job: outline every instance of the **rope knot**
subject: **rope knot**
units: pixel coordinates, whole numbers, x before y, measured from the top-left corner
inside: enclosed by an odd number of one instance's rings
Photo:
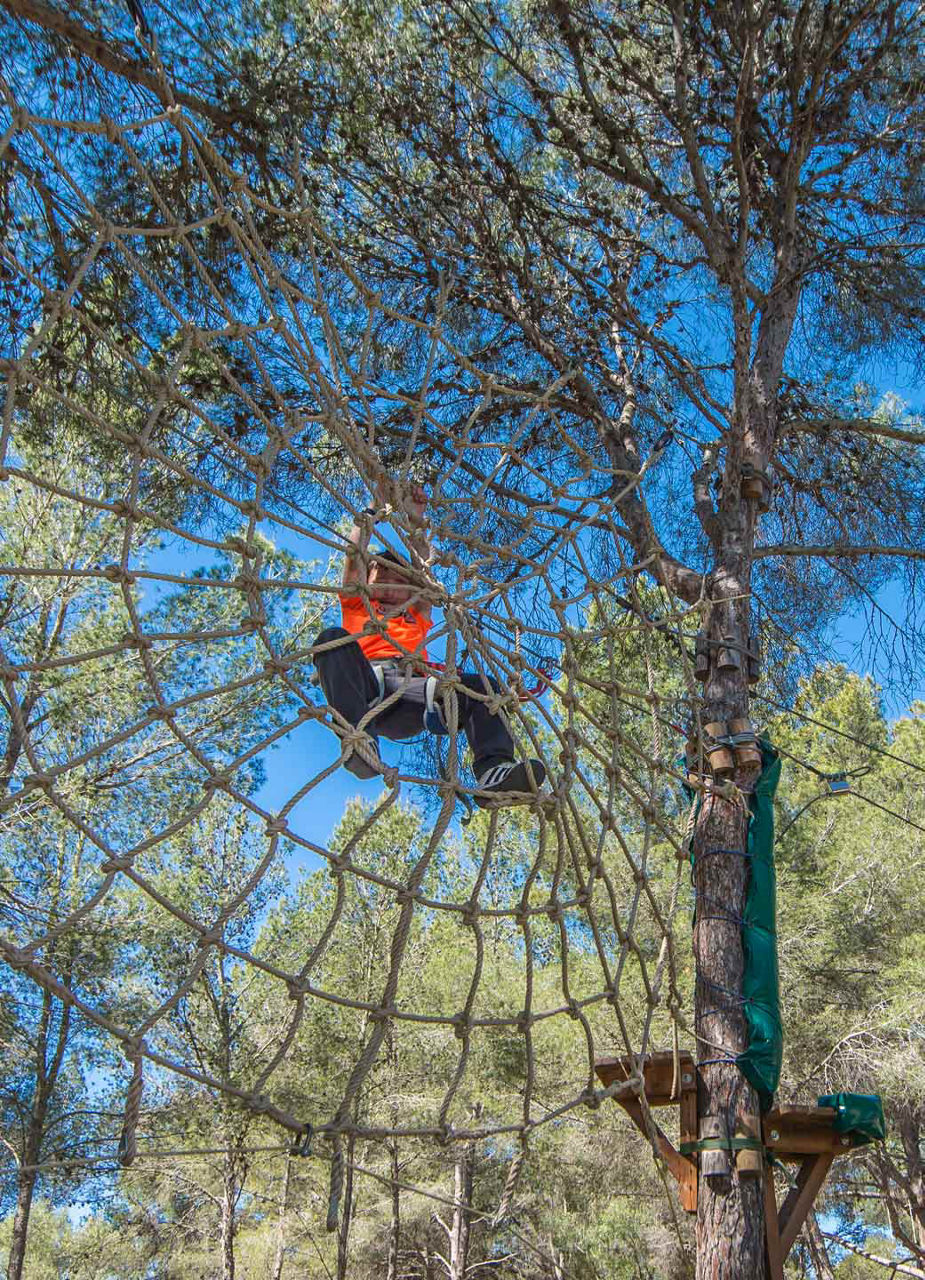
[[[466,903],[461,912],[461,919],[463,923],[469,927],[475,927],[481,913],[480,904],[476,901],[471,901]]]
[[[107,139],[110,143],[117,144],[120,140],[122,132],[113,119],[106,115],[101,115],[100,122],[103,125]]]
[[[131,864],[130,860],[126,859],[112,858],[108,858],[100,863],[99,870],[103,875],[111,875],[128,869]]]
[[[114,501],[111,505],[112,512],[118,516],[126,518],[130,518],[138,523],[144,518],[141,509],[125,499],[121,499]]]

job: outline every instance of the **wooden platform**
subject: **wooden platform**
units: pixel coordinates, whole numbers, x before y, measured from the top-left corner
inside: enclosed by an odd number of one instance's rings
[[[783,1106],[770,1110],[762,1119],[762,1141],[766,1149],[780,1160],[800,1163],[796,1181],[778,1210],[773,1165],[764,1161],[764,1192],[769,1280],[783,1280],[783,1263],[792,1247],[836,1157],[851,1150],[851,1138],[834,1130],[836,1110],[828,1107]],[[697,1070],[691,1053],[656,1052],[645,1057],[642,1070],[644,1095],[649,1107],[679,1106],[680,1144],[696,1142],[700,1136],[697,1103]],[[648,1139],[653,1130],[656,1143],[678,1185],[682,1207],[691,1214],[697,1211],[699,1158],[681,1154],[651,1117],[647,1127],[640,1098],[630,1092],[614,1098]],[[630,1079],[637,1070],[634,1057],[604,1057],[595,1061],[595,1072],[604,1087]]]
[[[798,1160],[807,1155],[829,1153],[838,1154],[850,1148],[850,1139],[845,1135],[835,1132],[833,1126],[837,1114],[834,1108],[818,1107],[784,1106],[772,1110],[765,1115],[763,1123],[763,1139],[766,1147],[782,1160]]]
[[[696,1072],[694,1060],[691,1054],[685,1051],[678,1055],[678,1079],[675,1081],[675,1062],[673,1052],[652,1053],[646,1056],[643,1069],[646,1099],[651,1107],[676,1104],[682,1091],[696,1090]],[[605,1057],[595,1060],[595,1072],[604,1086],[620,1081],[629,1079],[635,1070],[635,1063],[631,1057]]]

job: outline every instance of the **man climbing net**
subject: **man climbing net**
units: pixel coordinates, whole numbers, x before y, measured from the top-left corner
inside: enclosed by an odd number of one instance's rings
[[[680,638],[686,615],[661,596],[659,631],[639,599],[652,557],[637,558],[620,535],[612,495],[640,480],[602,455],[593,435],[561,405],[574,375],[549,372],[527,387],[472,365],[449,321],[450,286],[396,310],[363,281],[297,182],[294,208],[254,214],[264,198],[216,148],[195,114],[172,108],[115,122],[97,109],[49,124],[44,101],[5,87],[16,114],[0,147],[15,146],[15,198],[42,206],[5,257],[25,302],[4,362],[8,384],[3,431],[6,618],[0,657],[8,717],[4,850],[18,880],[34,874],[21,855],[52,830],[77,868],[53,910],[37,895],[34,913],[5,905],[0,953],[21,994],[55,1001],[128,1059],[110,1073],[125,1110],[107,1158],[127,1166],[158,1149],[158,1119],[144,1105],[149,1080],[175,1079],[228,1103],[330,1164],[328,1226],[341,1225],[361,1142],[379,1176],[382,1141],[449,1149],[483,1141],[504,1166],[498,1212],[510,1207],[535,1131],[634,1088],[631,1079],[601,1089],[593,1068],[598,1052],[642,1053],[684,1021],[674,938],[685,864],[685,812],[652,662],[665,627]],[[220,1069],[182,1040],[183,1016],[205,974],[230,963],[264,994],[250,1020],[271,1023],[257,1051],[234,1069]],[[56,959],[60,940],[80,939],[102,918],[134,940],[136,912],[168,926],[173,970],[134,942],[151,981],[129,1002],[114,979],[83,987]],[[315,879],[318,909],[294,942],[242,934],[241,916],[267,910],[288,862]],[[331,961],[350,946],[349,919],[378,894],[383,944],[363,986]],[[233,822],[248,853],[239,876],[196,898],[211,822]],[[102,218],[98,175],[143,172],[160,220]],[[327,1017],[352,1018],[341,1064],[311,1096],[290,1076],[293,1057],[317,1058]],[[447,744],[445,770],[385,766],[377,742],[417,737],[425,726]],[[384,779],[379,796],[339,824],[333,729],[348,773]],[[414,1064],[412,1100],[402,1114],[379,1104],[372,1083],[398,1053]],[[422,948],[448,932],[452,986],[438,998],[413,978]],[[175,210],[159,169],[165,144],[196,169],[190,209]],[[404,857],[383,863],[383,831],[403,801],[422,800]],[[410,351],[422,378],[415,392],[373,352],[377,344]],[[58,209],[69,237],[32,269],[46,208]],[[437,414],[439,378],[463,380],[466,408],[456,419]],[[120,328],[106,319],[113,289],[127,289],[137,310]],[[500,1084],[481,1097],[474,1066],[497,1058]],[[427,501],[412,477],[441,461]],[[457,823],[457,799],[468,794],[484,812]],[[470,748],[476,785],[463,783],[462,742]],[[518,416],[498,421],[493,401],[516,401]],[[370,549],[375,528],[402,548]],[[83,710],[76,732],[63,729],[74,705]],[[235,286],[218,273],[217,242]]]
[[[485,676],[465,673],[442,692],[439,669],[429,662],[425,641],[433,623],[426,585],[417,588],[410,579],[415,570],[392,550],[368,556],[368,546],[377,510],[368,507],[361,524],[352,526],[344,567],[340,602],[343,626],[323,629],[315,643],[315,661],[322,689],[340,721],[359,731],[344,766],[361,779],[381,774],[377,735],[399,740],[415,737],[423,727],[440,735],[449,731],[445,698],[456,697],[459,720],[471,748],[477,784],[474,801],[482,808],[525,803],[538,794],[547,776],[543,762],[535,758],[515,763],[511,733],[499,710],[491,706],[500,690],[497,682]],[[412,525],[416,557],[421,564],[429,563],[431,550],[422,523],[427,498],[422,487],[414,487],[405,506]]]

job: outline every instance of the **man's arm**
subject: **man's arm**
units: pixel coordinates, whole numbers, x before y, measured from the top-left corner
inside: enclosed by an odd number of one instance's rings
[[[375,583],[370,584],[368,578],[368,549],[376,514],[374,508],[368,507],[365,514],[368,518],[354,524],[348,536],[348,546],[345,555],[342,579],[343,588],[357,592],[365,585],[371,598],[376,598],[379,592]],[[422,487],[416,485],[411,491],[404,505],[408,515],[411,531],[410,544],[416,560],[427,563],[432,555],[432,547],[424,525],[423,514],[427,504],[427,495]],[[432,609],[430,601],[415,596],[413,604],[426,620],[430,621]],[[381,485],[376,495],[380,509],[386,505],[386,495]]]
[[[348,536],[348,547],[345,554],[342,577],[342,587],[358,589],[368,584],[368,567],[366,555],[372,530],[373,519],[367,508],[368,519],[354,524]]]
[[[425,490],[420,486],[416,486],[412,489],[407,505],[409,519],[412,526],[411,545],[415,558],[426,564],[432,555],[432,546],[424,522],[424,512],[428,500]],[[430,600],[420,597],[415,599],[414,605],[427,622],[431,622],[432,608]]]

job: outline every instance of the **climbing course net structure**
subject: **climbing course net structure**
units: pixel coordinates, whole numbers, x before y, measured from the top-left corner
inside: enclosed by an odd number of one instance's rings
[[[4,338],[2,690],[9,716],[1,835],[28,899],[33,852],[56,840],[70,860],[66,890],[44,916],[19,909],[8,879],[0,952],[21,990],[44,989],[125,1055],[120,1161],[145,1152],[144,1089],[174,1074],[268,1120],[330,1162],[330,1223],[337,1221],[348,1139],[406,1137],[444,1143],[491,1137],[511,1150],[510,1194],[534,1130],[635,1084],[598,1085],[594,1058],[693,1042],[689,1024],[687,841],[691,817],[675,722],[696,723],[697,704],[685,640],[696,628],[629,554],[613,496],[647,477],[614,472],[599,441],[567,412],[568,373],[507,378],[467,335],[452,276],[433,263],[423,285],[396,249],[395,288],[386,292],[318,207],[295,143],[275,195],[217,148],[195,112],[139,92],[115,109],[89,91],[65,93],[67,113],[4,82],[2,156],[11,231],[1,253],[11,327]],[[358,783],[341,769],[359,739],[323,700],[313,662],[316,634],[338,620],[339,572],[350,528],[377,507],[371,550],[386,543],[402,553],[436,620],[428,641],[450,732],[384,747],[382,780]],[[225,1072],[184,1050],[175,1018],[216,956],[252,978],[271,1017],[247,1066]],[[549,785],[517,809],[480,811],[460,724],[458,691],[464,672],[486,675],[489,709],[507,716],[521,753],[544,761]],[[303,1097],[286,1064],[299,1037],[324,1025],[325,1012],[355,1015],[351,1067],[322,1100]],[[373,988],[333,967],[353,894],[375,895],[389,927],[382,975]],[[324,881],[305,936],[249,934],[243,918],[271,918],[283,867],[301,866]],[[398,1111],[359,1105],[372,1071],[411,1042],[422,1045],[420,1093]],[[454,1005],[440,1008],[419,975],[419,936],[438,927],[454,957]],[[218,820],[235,825],[249,856],[210,890],[197,860]],[[131,955],[118,986],[84,958],[102,921]],[[492,1051],[515,1063],[513,1084],[485,1100],[472,1095],[473,1062]],[[378,835],[410,803],[419,823],[410,846],[388,861]],[[519,960],[515,978],[502,986],[488,976],[499,930]],[[425,525],[432,552],[422,555],[406,497],[418,483],[428,491]],[[334,830],[344,782],[367,799],[350,827]],[[169,81],[152,53],[152,73],[169,101]],[[570,1070],[549,1070],[554,1044]]]

